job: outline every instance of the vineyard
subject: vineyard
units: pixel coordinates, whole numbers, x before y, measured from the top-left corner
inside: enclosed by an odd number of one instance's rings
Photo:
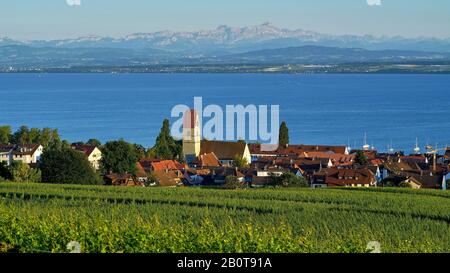
[[[82,252],[93,253],[133,253],[137,252],[168,253],[212,252],[216,253],[263,253],[292,252],[296,253],[339,252],[367,252],[367,243],[375,241],[380,243],[382,252],[450,252],[450,194],[442,191],[398,189],[269,189],[232,191],[196,188],[125,188],[117,187],[0,183],[0,252],[24,252],[29,253],[68,252],[67,244],[72,241],[79,242]]]

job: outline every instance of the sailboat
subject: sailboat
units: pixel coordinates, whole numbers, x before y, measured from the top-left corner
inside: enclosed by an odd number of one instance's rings
[[[394,149],[392,143],[392,139],[389,146],[389,150],[388,150],[390,154],[393,154],[395,150]]]
[[[367,133],[365,133],[364,136],[364,143],[363,150],[366,151],[370,150],[370,145],[368,145],[367,140]]]
[[[418,138],[416,138],[416,145],[414,149],[414,153],[417,155],[419,155],[421,150],[420,149],[419,145],[418,144]]]

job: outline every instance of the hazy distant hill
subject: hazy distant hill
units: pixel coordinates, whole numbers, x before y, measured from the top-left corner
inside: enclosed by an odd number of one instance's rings
[[[439,53],[416,51],[386,50],[380,50],[376,51],[357,48],[343,48],[315,46],[302,46],[300,47],[292,47],[277,49],[271,49],[255,51],[239,54],[232,55],[222,58],[228,62],[265,63],[326,63],[331,64],[336,63],[359,62],[394,62],[417,61],[437,61],[450,60],[450,53]]]
[[[140,33],[117,38],[91,36],[74,39],[42,41],[16,41],[6,38],[0,38],[0,67],[26,68],[88,66],[131,66],[163,64],[175,64],[266,63],[326,63],[373,62],[444,61],[450,60],[450,39],[441,39],[425,38],[409,39],[400,37],[342,36],[327,35],[305,30],[291,30],[267,24],[238,28],[223,26],[210,30],[187,32],[164,31],[151,33]]]
[[[156,64],[176,58],[178,55],[155,49],[140,49],[102,48],[61,48],[45,47],[41,48],[19,45],[11,45],[7,46],[0,46],[0,67],[8,67],[10,66],[20,68],[37,67],[41,67],[45,68],[50,67],[93,66],[111,66],[134,65],[143,65]]]

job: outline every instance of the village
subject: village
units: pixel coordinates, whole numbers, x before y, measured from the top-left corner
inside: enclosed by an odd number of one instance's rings
[[[426,151],[422,153],[420,148],[416,146],[413,154],[392,151],[381,154],[366,144],[358,150],[344,146],[308,145],[290,144],[288,140],[280,140],[280,145],[272,151],[265,150],[261,144],[242,141],[213,141],[202,139],[197,116],[191,122],[184,124],[181,145],[183,160],[152,157],[140,157],[135,164],[135,171],[118,173],[102,168],[103,148],[93,143],[70,143],[71,149],[82,153],[96,172],[103,177],[104,184],[116,186],[183,187],[197,186],[230,188],[228,184],[232,182],[231,188],[240,188],[283,187],[296,186],[316,188],[339,187],[401,187],[419,189],[439,189],[446,190],[450,179],[450,147],[442,149],[442,153],[432,147],[426,147]],[[22,145],[3,143],[0,147],[0,163],[6,167],[18,162],[29,165],[31,169],[39,169],[41,157],[45,151],[43,144],[30,144]]]

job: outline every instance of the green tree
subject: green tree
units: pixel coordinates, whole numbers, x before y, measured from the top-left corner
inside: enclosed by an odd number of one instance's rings
[[[29,132],[30,132],[28,127],[26,126],[21,126],[13,135],[13,141],[11,141],[15,144],[21,145],[30,144]]]
[[[51,145],[56,143],[61,142],[60,137],[57,130],[54,130],[50,128],[45,128],[41,130],[41,133],[38,142],[45,147],[47,147]]]
[[[11,142],[12,133],[11,130],[11,126],[0,126],[0,144],[7,144]]]
[[[159,182],[157,177],[152,173],[148,173],[147,176],[147,181],[145,182],[145,186],[149,187],[150,186],[157,184],[159,183],[157,182]]]
[[[41,159],[40,166],[42,173],[42,182],[46,183],[63,184],[102,184],[102,179],[95,171],[86,157],[83,153],[74,150],[69,147],[66,142],[60,145],[54,145],[45,149]]]
[[[102,145],[100,141],[96,139],[89,139],[86,144],[88,145],[97,147],[101,147],[101,145]]]
[[[236,155],[233,159],[233,166],[239,168],[247,168],[249,165],[249,163],[246,158],[243,158],[238,155]]]
[[[289,130],[286,124],[287,123],[283,121],[281,124],[279,131],[279,145],[284,146],[288,144],[289,144]]]
[[[24,163],[20,161],[15,161],[10,168],[11,176],[11,180],[14,182],[18,182],[22,183],[27,182],[31,183],[40,182],[41,180],[41,171],[38,169],[31,169],[29,165]]]
[[[238,189],[242,187],[242,186],[237,177],[235,176],[227,176],[225,179],[225,188],[228,189]]]
[[[12,175],[9,168],[7,167],[5,162],[0,162],[0,180],[12,180]]]
[[[77,142],[72,143],[72,145],[79,146],[85,145],[85,143],[81,141],[77,141]]]
[[[156,144],[152,149],[152,154],[153,152],[156,158],[169,160],[176,159],[181,159],[182,147],[179,142],[175,141],[175,139],[171,136],[170,131],[170,125],[169,120],[165,119],[159,135],[156,140]]]
[[[141,145],[137,144],[133,144],[133,146],[139,159],[144,158],[146,155],[146,149]]]
[[[309,187],[309,184],[307,180],[301,177],[299,177],[294,174],[289,172],[290,173],[285,173],[280,176],[277,176],[273,174],[270,175],[269,180],[269,185],[275,187]]]
[[[367,165],[368,163],[367,157],[366,156],[363,151],[357,151],[356,155],[355,156],[355,163],[361,165]]]
[[[28,136],[28,140],[29,144],[34,143],[34,144],[39,143],[40,143],[40,140],[41,130],[37,128],[31,128],[29,131]]]
[[[106,143],[102,148],[102,167],[105,172],[124,173],[129,173],[134,175],[136,172],[136,162],[140,159],[133,144],[128,143],[123,140],[117,141],[111,141]]]

